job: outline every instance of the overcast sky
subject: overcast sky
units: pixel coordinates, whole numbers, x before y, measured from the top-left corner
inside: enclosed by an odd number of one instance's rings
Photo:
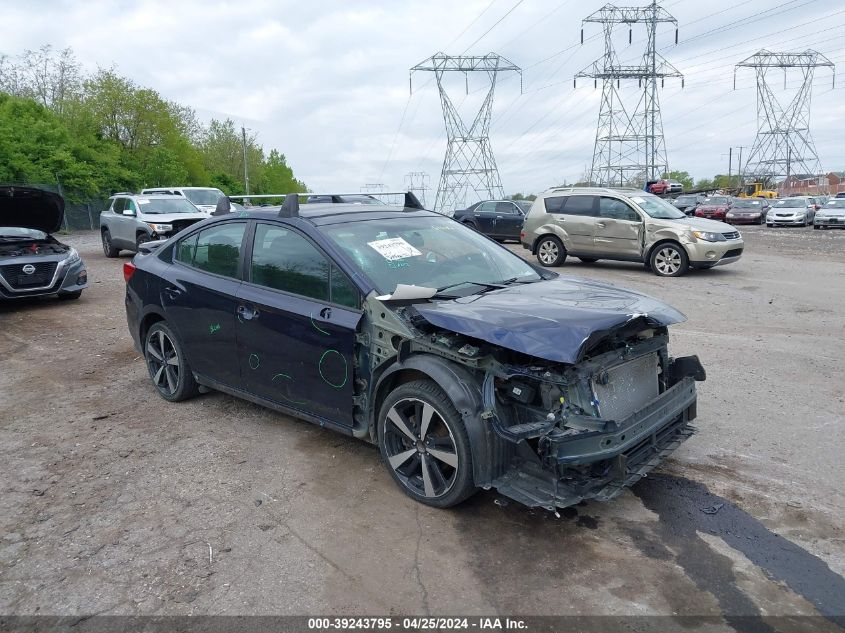
[[[452,55],[497,52],[524,69],[521,95],[519,79],[502,76],[496,92],[491,141],[506,193],[536,192],[554,184],[577,181],[591,161],[601,91],[586,80],[573,89],[572,77],[604,53],[598,25],[587,24],[585,45],[580,45],[581,19],[601,7],[601,0],[401,0],[284,2],[277,0],[150,0],[127,2],[112,0],[1,0],[4,29],[0,52],[13,55],[49,42],[56,48],[71,46],[86,69],[113,65],[137,82],[196,110],[202,119],[229,117],[253,131],[265,149],[280,148],[299,177],[314,190],[358,189],[367,182],[401,189],[406,172],[427,171],[435,189],[447,141],[436,86],[424,72],[414,77],[414,95],[409,95],[409,68],[440,50]],[[680,42],[674,46],[674,27],[663,25],[658,31],[659,51],[686,76],[685,88],[668,79],[660,95],[670,168],[686,170],[699,179],[728,171],[728,147],[752,146],[756,128],[755,79],[752,70],[741,71],[733,91],[733,64],[763,48],[782,51],[817,50],[845,66],[845,7],[840,0],[669,0],[662,5],[679,20]],[[842,122],[843,90],[831,88],[831,72],[821,68],[815,77],[811,125],[824,170],[845,170],[845,127]],[[449,93],[470,120],[484,92],[484,79],[470,76],[468,97],[463,77],[455,77]],[[615,39],[622,61],[641,56],[646,32],[640,25],[628,47],[626,29]],[[798,73],[787,75],[788,87],[801,82]],[[622,91],[632,95],[637,89],[635,82]],[[783,88],[782,74],[774,83]]]

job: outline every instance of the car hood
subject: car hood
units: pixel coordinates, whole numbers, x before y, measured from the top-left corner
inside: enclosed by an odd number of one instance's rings
[[[10,186],[0,186],[0,226],[18,227],[38,230],[49,234],[58,231],[61,227],[64,216],[65,203],[63,197],[55,193],[35,188]]]
[[[753,208],[734,207],[729,210],[730,213],[739,214],[759,214],[763,213],[763,210],[758,208],[757,209]]]
[[[188,220],[200,221],[209,218],[206,214],[199,212],[197,213],[181,213],[155,214],[147,213],[140,216],[141,221],[146,222],[160,224],[167,223],[171,223],[175,221]]]
[[[529,284],[513,285],[503,289],[446,301],[437,301],[413,306],[422,318],[432,325],[538,358],[570,364],[577,363],[590,348],[614,331],[638,319],[643,320],[645,326],[664,326],[685,321],[686,317],[679,311],[660,301],[642,294],[585,279],[558,278]]]
[[[720,221],[694,217],[688,217],[675,220],[676,222],[685,224],[694,229],[713,232],[733,232],[736,230],[730,225]]]

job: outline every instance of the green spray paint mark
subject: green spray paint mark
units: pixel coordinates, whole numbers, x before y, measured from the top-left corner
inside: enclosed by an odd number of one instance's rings
[[[348,378],[348,365],[345,357],[336,350],[330,349],[324,352],[321,357],[318,365],[318,369],[321,377],[326,383],[334,388],[339,389],[345,386]],[[324,376],[323,371],[323,363],[326,357],[331,353],[339,355],[344,365],[344,375],[343,380],[339,384],[333,383]]]
[[[260,365],[260,359],[258,355],[253,353],[254,354],[250,354],[248,361],[251,369],[256,370]]]
[[[278,378],[282,378],[288,381],[292,382],[294,380],[288,375],[283,373],[279,373],[272,376],[271,382],[273,382]],[[306,404],[306,401],[300,400],[296,400],[289,397],[282,393],[278,394],[289,402],[300,405]]]
[[[313,318],[313,312],[311,312],[309,316],[310,316],[310,321],[312,325],[315,329],[323,334],[330,336],[332,335],[328,332],[319,327],[316,323]]]
[[[221,329],[221,328],[220,324],[214,324],[210,325],[209,330],[210,334],[213,334]]]

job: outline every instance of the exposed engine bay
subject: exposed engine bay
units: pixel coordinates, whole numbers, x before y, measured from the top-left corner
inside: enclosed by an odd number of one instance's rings
[[[0,257],[15,257],[39,255],[56,255],[68,253],[70,247],[59,242],[50,237],[46,239],[20,238],[12,238],[0,237]]]

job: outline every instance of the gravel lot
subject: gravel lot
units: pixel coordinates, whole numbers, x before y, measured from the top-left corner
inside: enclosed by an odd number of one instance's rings
[[[649,293],[681,309],[690,319],[674,329],[673,354],[698,353],[709,374],[699,393],[699,434],[683,445],[662,470],[609,504],[589,503],[555,515],[505,502],[492,492],[483,492],[456,509],[441,512],[411,502],[392,482],[374,447],[220,394],[209,394],[183,404],[170,404],[156,396],[126,330],[121,262],[104,258],[95,233],[67,237],[87,261],[91,286],[76,303],[41,300],[0,306],[0,535],[0,614],[528,614],[845,615],[845,464],[845,335],[845,232],[747,227],[747,252],[738,264],[663,280],[630,263],[566,264],[562,273],[601,279]]]

